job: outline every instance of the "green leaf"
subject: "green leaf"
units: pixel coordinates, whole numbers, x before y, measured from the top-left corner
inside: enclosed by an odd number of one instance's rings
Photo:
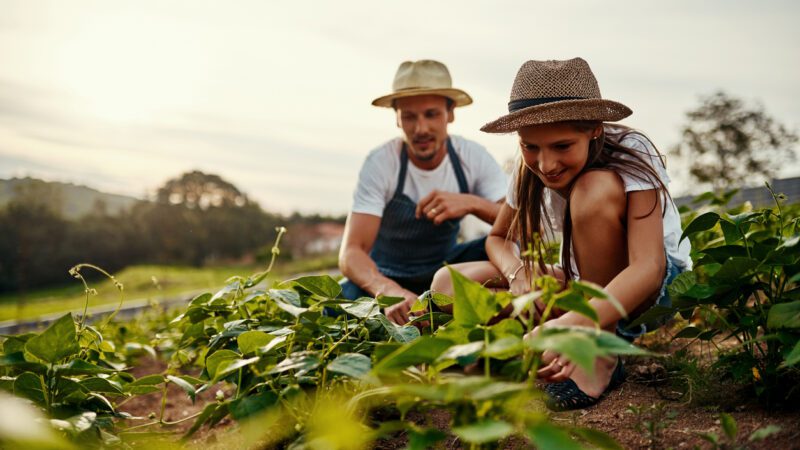
[[[327,370],[330,372],[342,374],[354,378],[360,378],[367,374],[371,368],[371,363],[370,358],[364,355],[356,353],[346,353],[339,356],[327,365]]]
[[[453,311],[454,313],[454,323],[457,325],[470,326],[486,324],[495,315],[497,310],[494,297],[491,291],[475,281],[469,279],[465,277],[453,268],[448,266],[452,281],[455,295]]]
[[[152,375],[148,375],[140,378],[128,384],[128,386],[151,386],[163,384],[165,380],[164,376],[156,374]]]
[[[220,380],[242,368],[252,364],[260,360],[260,357],[257,356],[246,359],[227,360],[220,363],[216,370],[212,383],[214,383]]]
[[[243,333],[236,337],[240,352],[244,355],[254,353],[260,348],[266,345],[276,337],[263,332],[261,331],[251,330]]]
[[[79,382],[81,386],[90,391],[117,394],[123,395],[124,391],[118,382],[105,378],[93,377],[82,380]]]
[[[555,298],[555,306],[566,311],[573,311],[586,317],[596,323],[600,320],[596,311],[580,293],[568,290],[558,294]]]
[[[269,298],[281,309],[295,317],[297,317],[309,309],[301,306],[300,296],[296,291],[289,289],[269,289]]]
[[[720,224],[726,244],[733,244],[737,242],[742,239],[742,235],[736,225],[726,220],[720,220]]]
[[[528,435],[538,449],[582,450],[584,449],[579,443],[572,439],[566,431],[559,427],[550,424],[546,422],[543,422],[527,428]]]
[[[421,430],[417,430],[412,428],[413,429],[408,430],[408,450],[425,450],[433,448],[436,448],[434,444],[445,439],[448,435],[443,432],[434,428],[429,428]]]
[[[26,360],[24,355],[21,351],[0,356],[0,367],[13,367],[18,370],[35,372],[36,373],[45,373],[47,370],[47,366],[37,362],[30,362]]]
[[[594,338],[598,348],[606,354],[623,355],[651,355],[652,353],[646,350],[636,346],[626,340],[623,339],[615,334],[600,330],[599,334],[593,331],[589,334]]]
[[[438,292],[434,292],[430,295],[432,295],[432,300],[434,304],[438,307],[448,306],[453,304],[455,300],[453,297]]]
[[[471,424],[452,428],[452,432],[461,439],[466,442],[480,444],[491,442],[495,442],[508,436],[513,432],[514,428],[510,423],[499,420],[484,420]]]
[[[483,355],[493,358],[503,360],[519,355],[523,349],[522,339],[517,336],[510,335],[491,342],[486,348],[483,353]]]
[[[800,340],[798,340],[793,348],[787,355],[781,366],[785,367],[789,367],[793,366],[799,362],[800,362]]]
[[[775,304],[769,309],[767,321],[767,327],[771,329],[790,328],[800,328],[800,301],[792,301],[794,302]]]
[[[596,284],[588,281],[576,281],[571,281],[570,286],[573,290],[581,293],[585,295],[590,298],[606,299],[610,295],[604,290],[602,286]]]
[[[589,428],[573,428],[572,432],[599,449],[608,450],[623,450],[625,449],[609,435],[601,431]]]
[[[385,315],[380,314],[375,317],[385,329],[392,339],[401,343],[405,343],[413,341],[419,337],[420,335],[419,329],[413,326],[400,326],[395,324],[388,320]]]
[[[625,326],[631,328],[637,327],[642,324],[645,324],[649,326],[658,323],[666,318],[671,318],[675,313],[675,309],[659,305],[654,305]]]
[[[196,391],[192,383],[180,377],[175,376],[171,375],[167,375],[166,378],[171,382],[179,387],[186,392],[191,399],[194,405],[196,395]]]
[[[728,218],[733,224],[741,226],[741,225],[755,222],[758,217],[764,214],[760,211],[751,211],[733,215],[728,214]]]
[[[278,396],[274,393],[270,391],[266,391],[255,395],[248,396],[232,401],[229,407],[231,415],[235,420],[240,421],[259,413],[277,404],[278,400]]]
[[[377,373],[382,374],[386,374],[398,372],[410,366],[418,364],[428,364],[434,361],[446,350],[453,344],[452,341],[435,337],[423,336],[414,341],[404,345],[394,351],[381,360],[375,365],[373,370]]]
[[[27,352],[44,361],[51,363],[55,363],[69,356],[79,353],[80,349],[76,332],[75,324],[73,319],[71,313],[67,313],[56,321],[41,334],[32,338],[26,343],[25,348]]]
[[[115,372],[114,370],[98,366],[85,361],[76,359],[69,362],[68,364],[58,365],[53,368],[62,375],[81,375],[90,374],[111,373]]]
[[[493,339],[499,339],[503,337],[511,336],[520,337],[525,333],[522,324],[518,320],[510,319],[504,319],[499,322],[489,327],[490,332]]]
[[[14,394],[21,397],[27,398],[40,405],[45,405],[45,395],[43,389],[43,382],[39,375],[29,372],[24,372],[18,376],[14,382]]]
[[[621,303],[601,286],[588,281],[570,281],[570,288],[574,291],[580,292],[590,300],[593,298],[605,300],[609,301],[621,315],[623,317],[627,317],[628,315]]]
[[[774,434],[778,433],[783,430],[780,426],[772,425],[768,425],[768,426],[760,428],[755,431],[750,435],[748,440],[751,441],[762,440]]]
[[[368,298],[362,298],[353,302],[342,304],[341,307],[344,311],[358,318],[367,318],[374,317],[381,314],[380,306],[376,300]]]
[[[537,291],[532,291],[515,298],[512,300],[513,310],[509,317],[514,318],[519,316],[523,311],[529,310],[530,305],[533,303],[543,295],[543,291],[539,290],[535,290]]]
[[[287,339],[287,335],[283,335],[277,337],[270,341],[267,345],[261,347],[256,351],[260,355],[264,355],[270,353],[271,351],[281,347],[285,343]]]
[[[674,336],[674,339],[681,338],[694,338],[698,336],[702,333],[702,330],[694,326],[690,325],[682,329],[678,334]]]
[[[720,413],[720,419],[723,430],[727,437],[731,440],[735,440],[738,433],[738,427],[736,422],[734,418],[729,414],[725,413]]]
[[[679,241],[680,242],[688,236],[699,232],[708,230],[714,227],[720,219],[719,215],[713,212],[707,212],[697,217],[688,224],[684,230]]]
[[[290,282],[314,294],[327,298],[334,298],[338,297],[342,290],[340,285],[334,279],[327,275],[322,275],[320,276],[306,276],[287,281],[285,284]]]
[[[303,351],[293,353],[268,372],[272,374],[282,373],[291,370],[296,370],[295,375],[297,377],[301,376],[315,369],[320,365],[321,361],[316,353]]]
[[[550,350],[563,355],[568,359],[590,374],[593,374],[594,368],[594,363],[596,358],[604,355],[597,345],[596,341],[589,336],[588,333],[566,328],[546,328],[525,342],[525,343],[535,350],[540,351]]]
[[[219,350],[206,358],[206,369],[210,378],[212,379],[216,378],[216,374],[220,365],[227,364],[231,361],[236,360],[241,358],[241,355],[231,350],[223,349],[224,350]]]
[[[479,355],[484,348],[484,342],[479,341],[464,344],[451,346],[436,359],[439,361],[445,361],[454,360],[463,367],[476,361]]]
[[[718,281],[725,282],[734,282],[742,278],[752,276],[752,271],[759,266],[759,261],[746,257],[732,257],[724,262],[719,270],[714,274],[713,278]]]

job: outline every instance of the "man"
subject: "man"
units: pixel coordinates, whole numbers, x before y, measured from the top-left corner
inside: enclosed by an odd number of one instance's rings
[[[497,163],[481,145],[457,136],[448,136],[447,125],[453,122],[455,108],[471,104],[472,100],[466,92],[452,87],[450,75],[444,64],[431,60],[401,63],[395,76],[392,93],[374,100],[373,106],[393,108],[402,135],[373,150],[362,166],[351,212],[348,217],[339,258],[339,267],[348,280],[343,282],[343,297],[351,299],[366,296],[375,297],[379,295],[402,297],[406,300],[385,309],[386,317],[398,324],[407,324],[409,310],[420,294],[429,288],[433,275],[443,264],[488,259],[484,247],[485,238],[458,244],[456,240],[462,218],[471,213],[490,224],[495,220],[506,191],[506,177]]]

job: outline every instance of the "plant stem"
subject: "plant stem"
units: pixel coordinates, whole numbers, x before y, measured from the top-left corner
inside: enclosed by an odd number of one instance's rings
[[[484,370],[486,379],[491,377],[490,368],[490,358],[487,353],[484,360]],[[484,352],[488,351],[489,341],[489,327],[484,325]]]
[[[164,382],[164,385],[162,391],[162,397],[160,413],[159,420],[160,423],[164,423],[164,415],[166,407],[167,397],[167,382]]]

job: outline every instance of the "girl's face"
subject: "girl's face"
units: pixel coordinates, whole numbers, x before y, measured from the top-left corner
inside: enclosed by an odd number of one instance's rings
[[[539,177],[546,187],[550,188],[565,196],[569,193],[569,187],[587,163],[589,150],[589,145],[592,138],[599,136],[602,130],[602,124],[593,130],[586,131],[580,130],[570,123],[561,122],[549,124],[535,125],[522,128],[518,131],[522,156],[525,165]]]

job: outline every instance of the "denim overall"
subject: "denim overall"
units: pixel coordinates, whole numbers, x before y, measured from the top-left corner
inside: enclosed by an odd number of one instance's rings
[[[457,245],[457,237],[460,227],[460,219],[448,220],[439,225],[424,217],[417,219],[415,215],[417,204],[403,193],[409,159],[406,146],[404,143],[400,156],[401,162],[396,191],[384,209],[378,234],[369,255],[383,275],[394,280],[407,289],[420,294],[429,288],[434,274],[444,262],[453,263],[488,259],[484,248],[485,238],[478,239]],[[457,179],[460,193],[469,193],[468,185],[459,159],[448,137],[447,144],[447,151]],[[343,290],[342,294],[344,298],[355,299],[361,296],[371,296],[353,283],[347,281],[342,284]]]

